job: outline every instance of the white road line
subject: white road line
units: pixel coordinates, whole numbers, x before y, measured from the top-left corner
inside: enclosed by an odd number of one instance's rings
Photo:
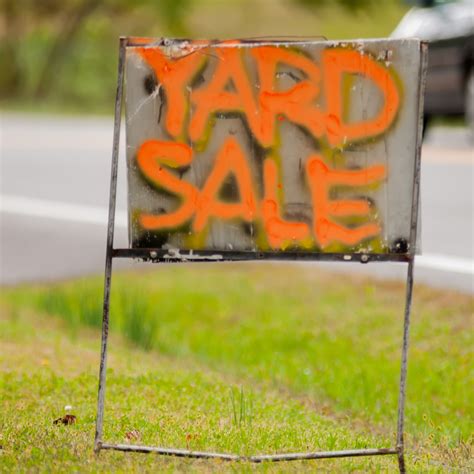
[[[81,223],[105,225],[107,222],[108,210],[102,207],[76,204],[10,195],[0,195],[0,212],[27,216],[32,217],[44,218]],[[416,258],[416,267],[470,275],[474,275],[474,260],[467,258],[433,254],[425,254]],[[124,211],[116,211],[116,223],[117,227],[127,227],[127,213]]]
[[[428,162],[431,164],[447,164],[452,165],[456,164],[467,165],[474,165],[474,148],[461,148],[457,149],[453,148],[437,147],[428,145],[424,145],[422,149],[421,161],[423,167],[423,164]]]
[[[108,217],[108,210],[101,207],[69,203],[8,195],[0,195],[0,212],[42,218],[53,219],[57,220],[91,224],[106,225]],[[117,227],[127,227],[127,213],[123,211],[116,211],[116,215],[115,222]]]
[[[429,269],[446,271],[449,272],[460,273],[468,275],[474,275],[474,260],[465,258],[443,255],[429,254],[425,254],[416,258],[416,267],[421,267]]]

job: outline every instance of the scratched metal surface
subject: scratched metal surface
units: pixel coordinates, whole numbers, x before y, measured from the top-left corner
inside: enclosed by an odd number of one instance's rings
[[[126,49],[125,90],[129,220],[129,247],[183,250],[284,251],[339,253],[414,253],[409,243],[415,166],[417,130],[419,120],[420,44],[418,40],[369,40],[349,42],[307,41],[251,41],[230,43],[148,40],[140,39]],[[163,184],[163,171],[192,186],[193,197],[179,195],[178,187]],[[189,151],[188,164],[179,166],[168,156],[168,142]],[[275,112],[265,117],[273,122],[274,132],[263,137],[257,128],[265,106]],[[236,152],[239,156],[239,170],[236,175],[232,166],[218,178],[211,178],[220,165],[224,170]],[[166,84],[166,77],[187,61],[191,65],[186,75]],[[316,160],[323,171],[313,175],[309,172],[311,160]],[[273,182],[266,169],[265,161],[270,161],[277,176]],[[201,133],[194,127],[200,115],[207,117]],[[334,184],[322,183],[326,172],[338,177]],[[297,96],[296,88],[310,90],[305,102]],[[255,202],[249,205],[245,178],[250,175],[250,193]],[[352,185],[347,172],[358,175],[363,184]],[[152,219],[177,215],[187,206],[189,212],[177,219]],[[271,50],[276,50],[277,66],[271,69]],[[174,94],[179,92],[183,107],[182,115]],[[214,179],[214,193],[203,193]],[[292,103],[297,102],[299,110],[291,114]],[[340,107],[330,106],[333,100],[340,100]],[[360,124],[358,136],[350,131]],[[217,85],[218,75],[228,79]],[[179,119],[170,125],[173,112]],[[397,100],[389,100],[395,89]],[[358,211],[357,204],[369,204]],[[241,99],[250,90],[250,99]],[[201,109],[210,108],[208,116]],[[371,172],[378,176],[370,181]],[[236,56],[228,56],[231,48]],[[345,60],[344,52],[352,52]],[[340,86],[331,88],[340,79]]]

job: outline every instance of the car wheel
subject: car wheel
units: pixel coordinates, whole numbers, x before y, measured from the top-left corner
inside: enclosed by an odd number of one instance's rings
[[[422,139],[423,140],[425,140],[428,127],[431,121],[431,117],[430,115],[424,114],[423,119]]]

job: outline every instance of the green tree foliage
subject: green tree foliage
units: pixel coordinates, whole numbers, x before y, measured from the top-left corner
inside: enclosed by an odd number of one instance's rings
[[[176,0],[0,0],[0,94],[0,100],[13,102],[18,100],[30,103],[52,97],[61,104],[82,105],[86,99],[89,104],[110,103],[114,88],[117,36],[122,35],[189,37],[196,33],[194,21],[202,10],[224,5],[229,13],[240,12],[242,18],[252,15],[252,6],[258,11],[263,12],[263,18],[274,2],[291,13],[293,9],[312,11],[328,10],[348,12],[371,9],[377,0],[270,0],[266,1],[248,0]],[[386,0],[389,5],[399,0]]]
[[[40,99],[46,96],[60,73],[67,56],[71,51],[85,25],[93,18],[101,18],[109,22],[117,18],[131,17],[138,12],[146,12],[152,16],[160,18],[166,30],[172,34],[182,34],[185,30],[183,19],[191,0],[23,0],[0,0],[0,13],[4,26],[0,49],[0,65],[2,72],[0,83],[0,97],[10,97],[28,94]],[[27,37],[38,37],[41,43],[42,59],[35,69],[35,80],[25,77],[28,71],[22,56],[21,45]]]

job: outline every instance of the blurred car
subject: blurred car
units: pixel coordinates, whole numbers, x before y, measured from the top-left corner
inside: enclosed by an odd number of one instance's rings
[[[416,37],[429,42],[428,65],[424,107],[425,119],[425,126],[433,116],[464,116],[473,137],[474,135],[474,0],[409,0],[410,4],[414,5],[402,19],[391,36],[395,38]]]

